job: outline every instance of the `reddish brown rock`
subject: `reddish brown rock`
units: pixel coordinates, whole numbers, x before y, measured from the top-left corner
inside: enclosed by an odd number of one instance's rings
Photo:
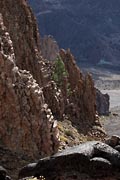
[[[14,151],[28,154],[32,156],[42,156],[46,154],[51,154],[57,150],[58,146],[58,139],[57,124],[52,115],[51,111],[45,102],[42,89],[39,86],[28,71],[24,70],[20,70],[16,65],[16,57],[14,53],[14,48],[11,40],[9,34],[3,24],[2,15],[0,15],[0,38],[1,36],[0,43],[0,142],[5,146]]]
[[[57,125],[56,119],[64,120],[64,116],[67,120],[67,118],[78,125],[77,127],[87,131],[87,127],[92,127],[95,123],[96,118],[95,91],[94,85],[90,75],[88,75],[84,78],[76,65],[73,57],[69,51],[61,51],[60,54],[65,65],[66,70],[69,76],[61,80],[63,81],[61,88],[54,83],[56,82],[51,82],[52,66],[49,62],[44,60],[41,56],[39,38],[36,21],[30,9],[27,5],[25,0],[3,0],[0,4],[0,11],[2,15],[0,15],[0,143],[14,153],[15,151],[21,154],[26,154],[34,158],[52,154],[58,150],[59,141]],[[68,90],[68,84],[70,85]]]
[[[83,125],[87,126],[92,125],[95,123],[96,117],[96,102],[95,98],[96,96],[94,84],[92,79],[91,75],[87,74],[84,78],[83,76],[76,64],[74,58],[68,49],[67,51],[61,50],[60,53],[60,55],[65,65],[66,69],[68,73],[68,82],[66,83],[70,83],[70,90],[71,92],[69,98],[69,102],[65,112],[71,116],[71,120]]]
[[[58,89],[54,81],[52,81],[48,83],[43,89],[44,96],[46,101],[49,105],[50,109],[51,109],[54,116],[55,117],[59,120],[62,120],[64,112],[65,107],[64,98],[62,93],[60,89]]]
[[[16,58],[16,64],[19,68],[24,70],[25,69],[29,71],[41,86],[45,82],[44,73],[41,72],[44,71],[44,63],[43,63],[40,51],[40,37],[39,37],[37,25],[36,20],[30,8],[27,4],[26,0],[3,0],[0,4],[0,12],[4,15],[3,17],[5,26],[7,27],[7,31],[9,32],[11,39],[13,43],[14,50]]]
[[[57,43],[52,36],[48,35],[50,36],[45,36],[42,38],[41,39],[40,45],[41,49],[42,56],[46,59],[49,60],[55,60],[56,59],[58,54],[59,54],[59,48]]]

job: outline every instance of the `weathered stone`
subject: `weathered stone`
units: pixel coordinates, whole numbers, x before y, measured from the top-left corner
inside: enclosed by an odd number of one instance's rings
[[[113,135],[113,136],[109,138],[105,141],[106,143],[107,144],[111,146],[112,147],[116,147],[114,146],[120,145],[120,137],[116,135]]]
[[[7,174],[7,170],[1,166],[0,167],[0,178],[1,180],[5,180],[6,174]]]
[[[39,62],[40,59],[42,59],[40,56],[40,46],[38,30],[36,20],[31,10],[28,6],[25,0],[19,1],[21,0],[17,0],[17,4],[16,1],[16,0],[11,1],[7,0],[5,0],[1,2],[0,7],[0,12],[4,15],[3,17],[4,23],[7,28],[7,30],[10,35],[12,41],[16,59],[16,64],[20,69],[24,69],[29,70],[38,83],[42,83],[41,81],[41,77],[39,76],[41,69]],[[14,5],[15,3],[15,7]],[[32,54],[31,52],[32,50]]]
[[[50,109],[51,109],[54,116],[58,119],[62,119],[63,117],[64,112],[65,108],[64,98],[62,94],[60,88],[59,90],[54,82],[53,80],[52,82],[48,83],[45,87],[44,85],[43,92],[44,96],[47,104],[48,104]]]
[[[82,174],[86,174],[89,178],[94,176],[97,180],[100,177],[105,178],[109,177],[113,177],[117,173],[118,168],[120,168],[120,153],[111,147],[103,143],[96,141],[92,141],[94,142],[89,142],[82,144],[78,146],[72,147],[65,150],[50,157],[49,157],[39,160],[37,164],[33,167],[32,171],[32,175],[36,177],[38,177],[42,174],[47,180],[50,179],[50,180],[54,178],[55,179],[59,178],[62,180],[65,179],[65,175],[67,175],[71,174],[71,177],[76,174],[76,176],[79,172],[79,178],[77,179],[82,179]],[[20,170],[19,177],[22,178],[26,176],[31,176],[31,172],[29,166],[29,165]],[[112,173],[114,167],[114,175]],[[71,180],[75,179],[71,178]],[[60,178],[61,177],[62,177],[64,178]]]
[[[91,169],[90,173],[92,177],[96,177],[94,176],[101,177],[106,176],[110,174],[112,169],[112,167],[111,163],[107,160],[103,158],[99,157],[95,157],[91,159],[90,162],[90,168],[91,166],[90,171]]]
[[[0,167],[0,180],[11,180],[11,176],[10,178],[7,174],[7,170],[1,166]]]
[[[116,150],[120,152],[120,145],[118,145],[114,147]]]
[[[52,36],[48,35],[50,36],[44,36],[43,39],[42,37],[40,42],[41,52],[43,57],[48,60],[55,60],[56,59],[58,54],[59,54],[59,48],[57,43]]]
[[[0,139],[2,143],[7,147],[14,151],[16,151],[20,153],[24,153],[28,154],[32,156],[40,156],[49,155],[58,150],[58,132],[57,127],[54,126],[54,116],[51,120],[48,116],[51,112],[48,108],[47,104],[45,102],[43,92],[42,90],[33,78],[31,74],[25,70],[20,70],[16,65],[16,57],[14,53],[14,47],[5,26],[4,27],[3,22],[2,15],[0,15],[0,64],[2,63],[2,67],[0,66],[0,72],[2,72],[0,75],[0,101],[2,105],[2,108],[0,108]],[[30,93],[27,94],[28,86]]]
[[[96,90],[96,99],[97,111],[99,115],[109,115],[109,111],[110,101],[109,103],[110,98],[108,94],[102,94],[97,88]]]
[[[68,71],[68,79],[63,80],[63,85],[60,90],[53,81],[51,83],[51,75],[52,67],[50,63],[41,57],[39,37],[35,18],[30,9],[27,5],[26,0],[5,0],[0,3],[0,29],[0,143],[5,147],[14,152],[35,158],[41,157],[55,153],[58,149],[59,141],[59,133],[57,127],[57,122],[54,118],[61,119],[68,116],[72,122],[78,124],[80,128],[87,131],[87,127],[91,127],[95,126],[96,116],[95,89],[94,84],[90,75],[88,75],[84,78],[79,69],[76,65],[73,57],[69,51],[61,51],[61,56],[65,65],[66,71]],[[70,171],[74,167],[77,169],[85,170],[88,164],[94,150],[92,146],[86,152],[86,144],[82,152],[85,150],[85,153],[79,153],[80,155],[78,159],[78,154],[75,150],[75,160],[73,155],[69,154],[67,161]],[[62,174],[62,170],[59,161],[60,157],[58,154],[54,157],[53,155],[52,159],[56,159],[57,161],[52,160],[53,166],[52,167],[56,174],[57,167]],[[47,160],[42,160],[36,165],[38,169],[40,164],[45,167]],[[65,155],[62,159],[62,166],[67,170]],[[67,95],[67,82],[70,83],[70,93]],[[69,165],[69,162],[73,162],[73,166]],[[51,173],[48,166],[48,174]],[[30,171],[34,174],[34,168]],[[80,160],[84,163],[79,165]],[[86,129],[83,129],[83,124]]]
[[[35,168],[37,164],[38,163],[32,163],[30,164],[26,165],[28,166],[23,167],[20,173],[25,175],[24,176],[24,177],[33,176],[35,169]],[[29,171],[29,175],[28,173]],[[21,175],[20,174],[20,176],[21,176]]]
[[[72,55],[68,49],[67,51],[61,50],[60,53],[60,55],[65,65],[66,70],[68,73],[68,79],[67,83],[70,84],[70,90],[71,92],[69,98],[69,102],[66,108],[66,113],[70,115],[73,122],[75,122],[83,124],[87,122],[87,126],[92,125],[95,123],[96,117],[96,103],[95,96],[96,98],[94,84],[91,75],[87,74],[84,78],[83,76],[76,64],[74,57]],[[63,90],[64,92],[64,87],[66,86],[63,86]]]

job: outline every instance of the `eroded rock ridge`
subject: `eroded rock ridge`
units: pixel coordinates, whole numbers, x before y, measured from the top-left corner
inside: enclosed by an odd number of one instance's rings
[[[36,81],[28,71],[19,69],[16,65],[16,57],[14,53],[14,48],[8,32],[3,23],[2,15],[0,15],[0,45],[1,43],[0,50],[0,139],[2,144],[6,146],[15,151],[23,153],[27,153],[33,156],[41,155],[46,154],[50,154],[57,150],[57,131],[56,123],[53,116],[51,111],[45,102],[42,90],[36,82]]]
[[[84,77],[77,66],[74,58],[69,50],[61,50],[59,55],[64,65],[67,76],[61,79],[60,85],[53,79],[54,63],[53,64],[46,60],[41,56],[40,39],[37,28],[36,21],[32,12],[25,0],[3,0],[0,4],[0,78],[0,143],[2,147],[5,147],[14,153],[15,152],[26,155],[26,154],[31,157],[36,158],[50,155],[58,151],[59,143],[59,134],[57,124],[57,120],[63,121],[66,119],[72,122],[73,126],[78,129],[78,132],[88,133],[88,129],[92,129],[93,126],[100,125],[96,110],[96,94],[93,80],[89,74]]]

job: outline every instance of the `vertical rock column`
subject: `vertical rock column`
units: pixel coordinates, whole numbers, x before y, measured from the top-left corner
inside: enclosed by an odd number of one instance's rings
[[[8,32],[3,23],[2,15],[0,15],[0,143],[12,150],[32,156],[36,157],[40,156],[49,155],[57,151],[58,145],[58,137],[57,124],[53,117],[50,109],[48,109],[47,104],[45,104],[44,98],[42,90],[36,82],[36,81],[29,72],[25,70],[21,70],[15,65],[16,59],[14,52],[14,48]]]

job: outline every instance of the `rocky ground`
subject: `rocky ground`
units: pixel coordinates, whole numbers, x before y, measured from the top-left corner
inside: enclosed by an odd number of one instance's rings
[[[114,135],[112,134],[120,135],[120,128],[119,130],[120,124],[120,73],[118,71],[108,70],[103,69],[89,68],[91,72],[93,75],[95,82],[95,86],[99,89],[100,89],[103,94],[108,93],[110,97],[110,112],[109,116],[102,116],[101,119],[103,121],[101,121],[106,131],[109,136]],[[88,70],[86,67],[85,71]]]
[[[85,66],[87,65],[83,66],[85,65],[81,66],[81,70],[82,68],[83,73],[90,72],[92,74],[95,84],[96,88],[100,89],[101,90],[106,90],[106,92],[104,91],[105,94],[108,90],[119,90],[120,88],[120,71],[115,70],[111,69],[107,68],[109,69],[107,69],[102,66],[101,67],[95,66],[88,66],[90,65]]]
[[[120,125],[120,106],[116,106],[110,109],[110,115],[105,117],[103,115],[101,118],[102,125],[103,125],[109,137],[110,136],[114,134],[119,135],[120,137],[120,127],[119,129]]]
[[[20,170],[19,177],[22,178],[29,176],[33,176],[38,177],[42,175],[44,176],[46,180],[75,180],[73,179],[80,180],[111,180],[117,180],[120,174],[119,172],[120,164],[120,153],[118,147],[119,149],[120,138],[117,136],[112,136],[111,138],[106,141],[106,144],[96,141],[87,142],[80,145],[69,148],[66,149],[61,152],[54,155],[53,156],[42,159],[41,159],[36,163],[30,164]]]

